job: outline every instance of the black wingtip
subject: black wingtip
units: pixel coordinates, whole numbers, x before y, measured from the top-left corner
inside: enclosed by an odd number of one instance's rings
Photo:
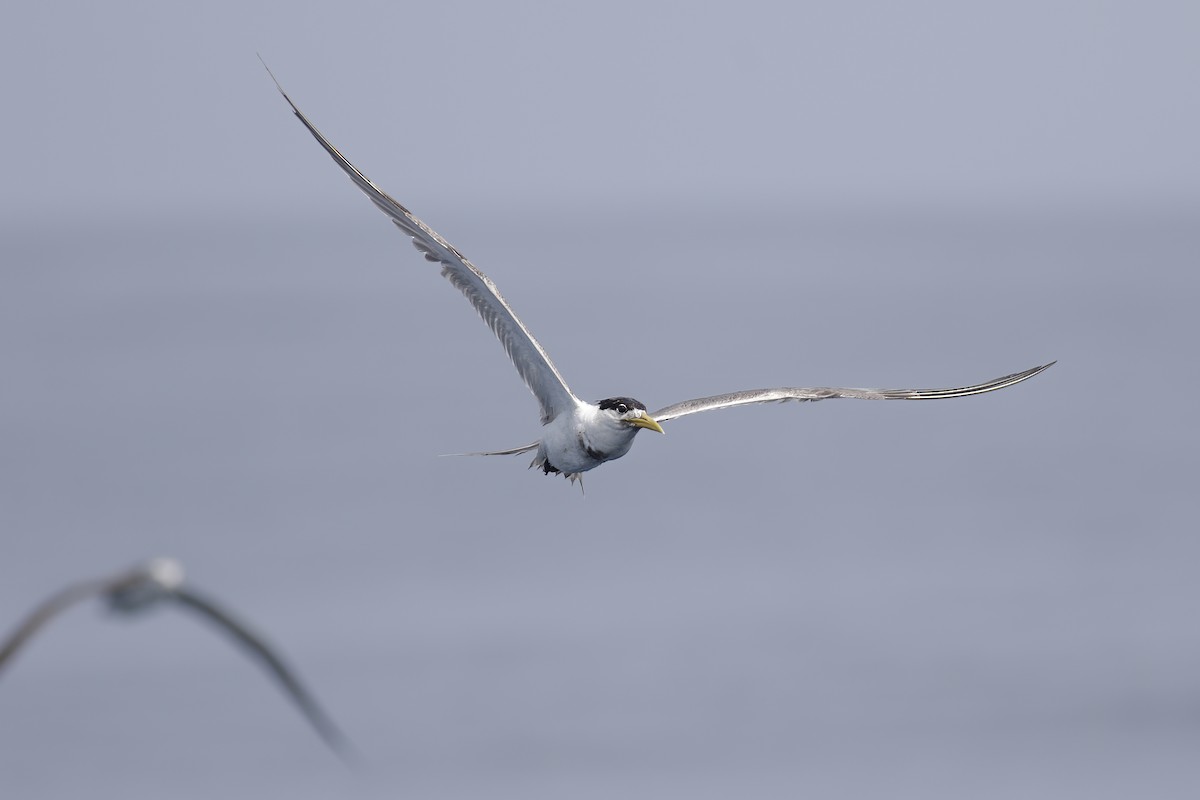
[[[1009,377],[1017,379],[1008,385],[1024,382],[1029,379],[1037,376],[1056,364],[1058,360],[1054,360],[1048,363],[1028,369],[1021,373],[1017,373]]]
[[[256,53],[256,55],[275,84],[277,89],[284,99],[292,108],[294,113],[303,120],[303,116],[282,86],[279,80],[274,74],[260,54]]]
[[[275,88],[279,90],[284,100],[288,101],[289,106],[295,107],[295,103],[292,102],[292,98],[288,97],[288,92],[283,91],[283,84],[280,83],[280,79],[276,78],[270,67],[266,65],[266,61],[263,57],[263,53],[253,53],[257,55],[259,64],[262,64],[264,69],[275,83]]]
[[[283,93],[283,89],[278,80],[267,64],[261,54],[256,52],[256,56],[274,82],[281,93]]]

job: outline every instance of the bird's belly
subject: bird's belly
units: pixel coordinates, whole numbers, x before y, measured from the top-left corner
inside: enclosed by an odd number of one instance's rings
[[[565,431],[556,431],[557,435],[545,436],[542,442],[543,452],[546,462],[563,473],[577,473],[590,470],[607,461],[621,457],[628,452],[632,443],[632,436],[605,443],[599,447],[578,429]]]
[[[548,463],[563,473],[578,473],[592,469],[609,459],[604,454],[594,450],[590,451],[576,442],[567,440],[559,442],[543,442],[545,459]]]

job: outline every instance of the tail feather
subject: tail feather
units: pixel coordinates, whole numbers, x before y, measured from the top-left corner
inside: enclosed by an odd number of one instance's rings
[[[445,454],[441,457],[482,456],[511,455],[516,455],[528,452],[537,449],[540,444],[540,440],[520,447],[504,450]]]

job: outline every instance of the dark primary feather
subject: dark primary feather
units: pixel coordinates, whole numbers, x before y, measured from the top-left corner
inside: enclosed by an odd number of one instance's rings
[[[442,264],[442,274],[461,291],[498,338],[521,377],[539,402],[542,424],[547,423],[561,413],[572,409],[578,402],[542,346],[514,313],[492,281],[472,264],[455,248],[402,205],[374,184],[333,146],[296,106],[268,68],[268,72],[297,117],[359,189],[402,230],[412,237],[414,245],[428,260]]]
[[[181,587],[173,593],[174,599],[208,618],[222,628],[263,665],[283,687],[327,745],[344,757],[349,755],[351,749],[346,738],[300,680],[296,672],[285,663],[281,656],[269,647],[261,636],[251,631],[244,623],[214,602],[194,590]]]
[[[871,389],[849,388],[796,388],[786,387],[743,391],[689,400],[664,407],[651,415],[656,421],[661,422],[696,413],[758,403],[789,401],[814,401],[836,398],[883,400],[915,400],[944,399],[986,393],[1011,386],[1035,376],[1057,362],[1047,364],[971,386],[948,389]]]
[[[79,602],[105,594],[114,584],[113,578],[83,581],[70,585],[50,597],[34,609],[14,631],[0,649],[0,672],[7,664],[23,646],[39,629],[56,616]]]

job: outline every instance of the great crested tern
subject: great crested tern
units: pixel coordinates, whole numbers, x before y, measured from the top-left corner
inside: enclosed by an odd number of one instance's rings
[[[814,401],[833,398],[922,400],[953,398],[990,392],[1023,382],[1052,366],[1053,362],[971,386],[947,389],[778,388],[741,391],[673,403],[650,414],[643,403],[622,395],[592,403],[581,400],[572,392],[547,353],[501,295],[495,284],[447,241],[371,181],[322,135],[290,98],[272,72],[267,68],[280,93],[306,128],[364,194],[402,230],[429,262],[440,263],[442,275],[461,291],[498,338],[518,372],[539,403],[542,435],[538,441],[513,449],[469,454],[474,455],[513,455],[537,450],[531,466],[541,468],[545,474],[560,473],[573,482],[584,472],[627,454],[637,433],[643,429],[664,433],[660,423],[696,413],[752,404],[785,401]]]
[[[60,613],[77,604],[93,597],[102,597],[112,611],[133,614],[168,601],[174,601],[200,614],[223,630],[262,664],[298,707],[325,743],[343,758],[349,758],[353,753],[348,741],[320,706],[295,673],[263,638],[218,604],[186,585],[182,565],[174,559],[155,558],[111,576],[73,583],[50,597],[33,610],[0,647],[0,672],[27,641],[44,625]]]

